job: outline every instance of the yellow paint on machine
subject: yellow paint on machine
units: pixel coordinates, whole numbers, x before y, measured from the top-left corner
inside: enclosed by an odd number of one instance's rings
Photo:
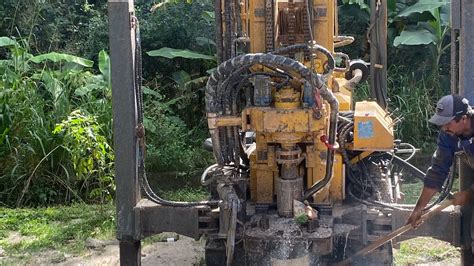
[[[353,150],[367,150],[380,151],[389,150],[393,148],[394,135],[393,134],[392,120],[380,106],[376,102],[366,101],[356,103],[354,115],[354,143]]]
[[[255,150],[250,156],[250,188],[251,200],[260,203],[271,203],[274,201],[275,187],[275,178],[278,174],[278,168],[274,162],[274,150],[271,146],[267,148],[265,158],[259,158],[265,163],[257,163],[257,153]]]
[[[345,197],[345,170],[341,154],[336,153],[332,170],[332,175],[331,182],[327,183],[329,184],[313,196],[315,202],[322,203],[338,202],[342,201]],[[308,184],[315,184],[324,178],[326,171],[326,157],[321,158],[321,154],[327,154],[319,152],[318,153],[314,152],[315,155],[320,154],[315,159],[311,158],[308,162],[308,169],[307,173],[308,179]]]
[[[250,130],[258,132],[272,133],[276,132],[291,133],[310,133],[324,129],[325,119],[317,120],[313,118],[313,113],[311,109],[277,109],[269,107],[256,107],[258,108],[251,107],[242,112],[243,130]]]

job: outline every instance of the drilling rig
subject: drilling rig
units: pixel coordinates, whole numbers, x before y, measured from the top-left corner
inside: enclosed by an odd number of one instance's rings
[[[238,253],[239,263],[265,265],[283,261],[315,265],[343,258],[347,245],[351,248],[365,244],[370,236],[392,230],[386,214],[374,208],[369,211],[364,203],[386,207],[401,200],[398,184],[398,173],[391,173],[395,147],[393,129],[396,122],[383,106],[374,101],[353,102],[353,91],[358,83],[366,80],[370,71],[368,65],[361,60],[352,60],[345,54],[334,50],[342,46],[351,44],[354,38],[337,34],[336,2],[331,0],[275,1],[269,0],[253,1],[216,1],[217,47],[220,64],[209,79],[206,90],[206,108],[213,149],[217,164],[207,169],[202,178],[202,183],[210,186],[214,193],[225,204],[220,206],[219,231],[210,235],[206,250],[206,260],[211,262],[224,254],[228,265]],[[296,214],[295,205],[303,201],[318,214],[300,225],[293,218]],[[379,264],[391,264],[391,251],[388,247],[383,257],[378,259]]]
[[[118,176],[117,194],[118,226],[122,265],[140,265],[140,240],[157,233],[170,231],[196,238],[207,236],[205,255],[207,265],[325,265],[342,260],[378,237],[403,224],[410,210],[404,206],[400,185],[403,175],[412,175],[423,179],[424,173],[409,163],[406,156],[399,156],[398,152],[414,153],[415,148],[394,138],[394,128],[399,121],[387,107],[386,97],[384,31],[386,20],[386,1],[373,1],[370,32],[373,52],[370,65],[360,59],[352,59],[337,49],[353,42],[355,38],[338,34],[336,0],[215,0],[215,13],[218,66],[209,78],[206,88],[206,111],[210,136],[205,145],[214,153],[216,162],[204,171],[200,182],[210,190],[211,199],[200,202],[176,202],[163,199],[154,193],[147,180],[144,170],[142,137],[144,132],[136,113],[130,116],[119,107],[140,105],[140,96],[127,91],[132,101],[115,90],[114,100],[115,120],[127,120],[129,124],[115,125],[116,158],[123,163],[124,175],[137,177],[133,179]],[[433,227],[428,221],[423,230],[406,237],[428,235],[459,245],[459,230],[460,218],[459,211],[441,216]],[[367,265],[391,265],[393,257],[390,242],[354,264]],[[370,73],[372,100],[354,101],[354,89],[368,78]],[[115,87],[127,84],[137,88],[137,79],[125,79],[127,70],[133,76],[133,67],[116,74]],[[133,14],[129,5],[115,4],[109,8],[125,15]],[[112,63],[128,59],[118,52],[112,55]],[[134,31],[132,26],[132,42],[128,48],[134,61]],[[126,161],[126,154],[139,154],[133,162]],[[110,30],[119,39],[129,33]],[[139,185],[148,199],[141,199]],[[123,23],[112,18],[111,25]],[[126,138],[127,134],[135,136],[132,142]],[[447,229],[440,233],[440,226]]]

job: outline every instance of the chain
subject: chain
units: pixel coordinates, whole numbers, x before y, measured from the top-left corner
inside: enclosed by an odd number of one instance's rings
[[[268,53],[273,51],[274,49],[274,35],[273,14],[273,0],[265,0],[265,40],[266,52]]]

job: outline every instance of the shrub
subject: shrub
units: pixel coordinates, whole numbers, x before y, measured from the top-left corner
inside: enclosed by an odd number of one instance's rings
[[[111,142],[111,123],[103,123],[103,127],[98,127],[98,121],[111,121],[110,87],[105,74],[94,75],[88,70],[94,62],[67,54],[51,53],[34,56],[29,53],[27,46],[5,37],[0,37],[0,47],[4,47],[8,58],[0,63],[0,74],[2,78],[0,85],[0,100],[2,140],[0,167],[0,202],[9,205],[36,205],[87,200],[106,200],[105,195],[110,192],[110,179],[112,175],[110,162],[114,155],[106,144]],[[58,134],[62,129],[71,133],[78,131],[93,131],[92,137],[98,146],[91,145],[83,147],[92,154],[82,154],[84,160],[100,167],[87,175],[88,183],[76,182],[76,176],[84,179],[85,174],[80,167],[84,162],[77,162],[78,150],[84,146],[70,147],[77,136],[73,135],[66,137]],[[85,114],[83,124],[72,125],[65,122],[72,111],[81,107]],[[104,65],[107,57],[102,52],[101,69],[108,69]],[[106,108],[98,108],[101,102]],[[97,115],[89,115],[87,111],[93,112]],[[55,134],[57,124],[61,125]],[[99,193],[95,188],[102,189]],[[68,163],[72,161],[77,164]]]

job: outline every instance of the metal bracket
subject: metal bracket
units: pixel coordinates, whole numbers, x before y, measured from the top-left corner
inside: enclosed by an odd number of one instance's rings
[[[457,247],[459,247],[461,243],[461,213],[460,208],[451,206],[442,211],[441,213],[437,214],[435,218],[425,221],[421,226],[414,230],[412,230],[396,238],[397,242],[421,236],[428,236],[440,240],[448,242]],[[412,210],[394,210],[392,213],[392,228],[398,228],[406,224],[406,221]]]

